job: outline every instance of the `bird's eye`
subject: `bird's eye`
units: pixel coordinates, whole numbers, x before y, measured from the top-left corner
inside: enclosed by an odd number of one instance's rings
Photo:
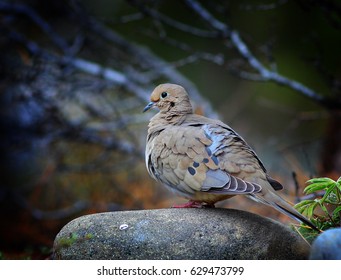
[[[166,92],[162,92],[161,94],[161,98],[166,98],[168,95],[168,93]]]

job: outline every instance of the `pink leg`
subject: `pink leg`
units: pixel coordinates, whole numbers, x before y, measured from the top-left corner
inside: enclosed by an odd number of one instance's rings
[[[204,204],[200,202],[190,200],[186,203],[177,205],[173,205],[172,208],[213,208],[215,207],[214,204]]]

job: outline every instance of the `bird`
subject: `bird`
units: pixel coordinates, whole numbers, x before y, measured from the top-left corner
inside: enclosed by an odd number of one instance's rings
[[[174,207],[185,208],[214,207],[215,203],[232,197],[236,195],[247,195],[252,199],[272,207],[284,214],[318,231],[319,229],[275,192],[283,189],[282,184],[269,176],[264,165],[255,152],[240,135],[229,126],[221,121],[194,114],[188,93],[181,85],[167,83],[159,85],[152,91],[149,102],[142,111],[145,112],[153,108],[158,108],[159,112],[150,119],[146,141],[145,160],[148,172],[152,178],[163,184],[176,194],[187,199],[187,203]]]

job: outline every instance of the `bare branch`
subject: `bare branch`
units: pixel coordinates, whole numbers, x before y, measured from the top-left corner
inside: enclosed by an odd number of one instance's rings
[[[240,36],[238,32],[233,30],[230,35],[230,37],[234,45],[243,57],[249,62],[250,66],[259,72],[262,77],[266,80],[278,82],[276,83],[287,86],[301,93],[305,96],[321,104],[324,104],[325,98],[306,86],[299,82],[292,80],[273,71],[268,70],[251,52],[247,46],[243,41]]]
[[[28,39],[22,34],[12,31],[10,35],[12,39],[24,45],[31,54],[36,55],[41,55],[48,58],[61,64],[69,64],[73,66],[77,69],[89,74],[104,78],[109,81],[121,86],[127,86],[125,87],[135,90],[132,92],[138,96],[141,100],[148,101],[149,99],[149,91],[146,90],[136,85],[133,85],[131,80],[130,80],[123,74],[118,71],[108,67],[104,67],[94,62],[92,62],[79,58],[75,58],[60,56],[48,52],[40,47],[37,43],[33,41]]]
[[[129,0],[128,1],[128,2],[135,6],[139,8],[141,12],[157,20],[175,28],[187,33],[189,33],[196,36],[207,38],[216,38],[218,33],[214,31],[204,30],[191,26],[175,20],[169,17],[164,14],[162,14],[157,11],[153,9],[151,9],[144,5],[139,2],[141,1]]]
[[[210,13],[198,2],[195,0],[185,0],[188,6],[194,11],[205,21],[213,28],[221,32],[228,37],[229,37],[233,45],[244,59],[246,59],[251,67],[258,72],[265,81],[273,81],[279,84],[287,87],[292,89],[313,101],[322,106],[328,109],[332,109],[341,108],[341,100],[334,100],[327,98],[301,83],[295,80],[286,77],[276,72],[270,70],[265,67],[252,53],[240,36],[238,31],[232,29],[224,23],[218,20]]]
[[[201,104],[205,109],[205,114],[210,117],[217,118],[217,114],[214,111],[210,103],[202,97],[197,88],[194,84],[177,71],[174,67],[170,67],[168,63],[153,53],[152,53],[146,48],[141,48],[138,46],[130,43],[120,35],[93,18],[87,18],[87,22],[84,23],[88,28],[109,42],[124,49],[125,53],[137,58],[143,66],[144,65],[149,71],[145,73],[140,73],[136,76],[129,77],[131,83],[125,85],[131,90],[135,90],[139,93],[139,88],[136,83],[132,83],[136,77],[138,82],[147,85],[153,82],[150,80],[151,72],[158,75],[153,77],[153,81],[162,77],[168,79],[169,81],[183,85],[190,93],[192,98],[197,104]],[[138,95],[144,95],[141,91]],[[145,77],[142,76],[146,73]]]
[[[201,4],[196,1],[190,0],[185,0],[185,1],[189,7],[197,13],[202,19],[208,23],[215,29],[219,31],[225,35],[222,37],[230,37],[231,30],[230,29],[227,25],[218,20],[205,9]]]

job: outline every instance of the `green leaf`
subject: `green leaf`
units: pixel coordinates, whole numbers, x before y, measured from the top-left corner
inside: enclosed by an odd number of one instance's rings
[[[307,204],[309,204],[315,201],[313,200],[302,200],[302,201],[298,203],[294,206],[296,209]]]
[[[336,183],[336,185],[339,191],[341,192],[341,181],[340,180],[341,176]]]
[[[341,220],[340,214],[341,210],[341,206],[338,206],[338,207],[334,209],[332,216],[334,221],[335,221],[336,224],[340,224],[340,218]]]
[[[302,227],[300,227],[296,229],[299,233],[308,243],[312,244],[313,240],[314,241],[318,234],[316,231],[306,227],[300,226]]]
[[[328,217],[329,215],[329,213],[326,207],[323,203],[324,202],[320,201],[319,204],[321,208]]]
[[[333,213],[337,213],[341,212],[341,206],[338,206],[338,207],[334,209]]]
[[[319,203],[317,202],[319,201],[309,200],[305,200],[295,205],[295,208],[301,213],[305,215],[310,219],[313,215],[314,210]]]
[[[335,205],[339,205],[340,203],[340,201],[338,193],[338,190],[335,186],[332,190],[332,191],[324,201],[324,203],[327,203]]]
[[[340,211],[341,213],[341,206],[338,206],[338,207],[334,209],[333,214],[334,215],[338,215],[339,213]]]
[[[301,214],[303,212],[306,207],[310,204],[316,202],[313,200],[304,200],[300,202],[295,205],[294,208],[298,210]]]
[[[331,179],[326,177],[321,177],[323,178],[314,178],[307,181],[307,183],[311,184],[316,183],[327,183],[327,182],[331,183],[335,183],[335,181]]]
[[[316,201],[315,203],[313,203],[307,207],[306,212],[305,210],[306,215],[308,218],[309,219],[313,216],[314,212],[315,209],[318,204]]]
[[[336,194],[331,193],[325,201],[324,199],[324,203],[327,203],[333,205],[337,205],[339,204],[336,196],[334,195]]]
[[[329,187],[326,191],[326,192],[320,201],[321,204],[324,203],[324,202],[329,196],[334,189],[335,189],[336,185],[334,183],[334,186]]]
[[[318,191],[326,189],[331,185],[335,184],[335,182],[321,182],[319,183],[314,183],[307,186],[304,190],[305,193],[308,194]]]
[[[310,194],[319,191],[324,191],[322,198],[317,198],[313,200],[304,200],[295,205],[295,208],[301,213],[316,224],[316,226],[322,230],[324,230],[335,227],[335,226],[340,224],[341,217],[341,176],[336,182],[329,178],[315,178],[307,181],[308,184],[304,191],[305,193]],[[317,206],[320,207],[324,214],[314,214]],[[329,212],[327,208],[328,204],[336,207],[333,212]]]

